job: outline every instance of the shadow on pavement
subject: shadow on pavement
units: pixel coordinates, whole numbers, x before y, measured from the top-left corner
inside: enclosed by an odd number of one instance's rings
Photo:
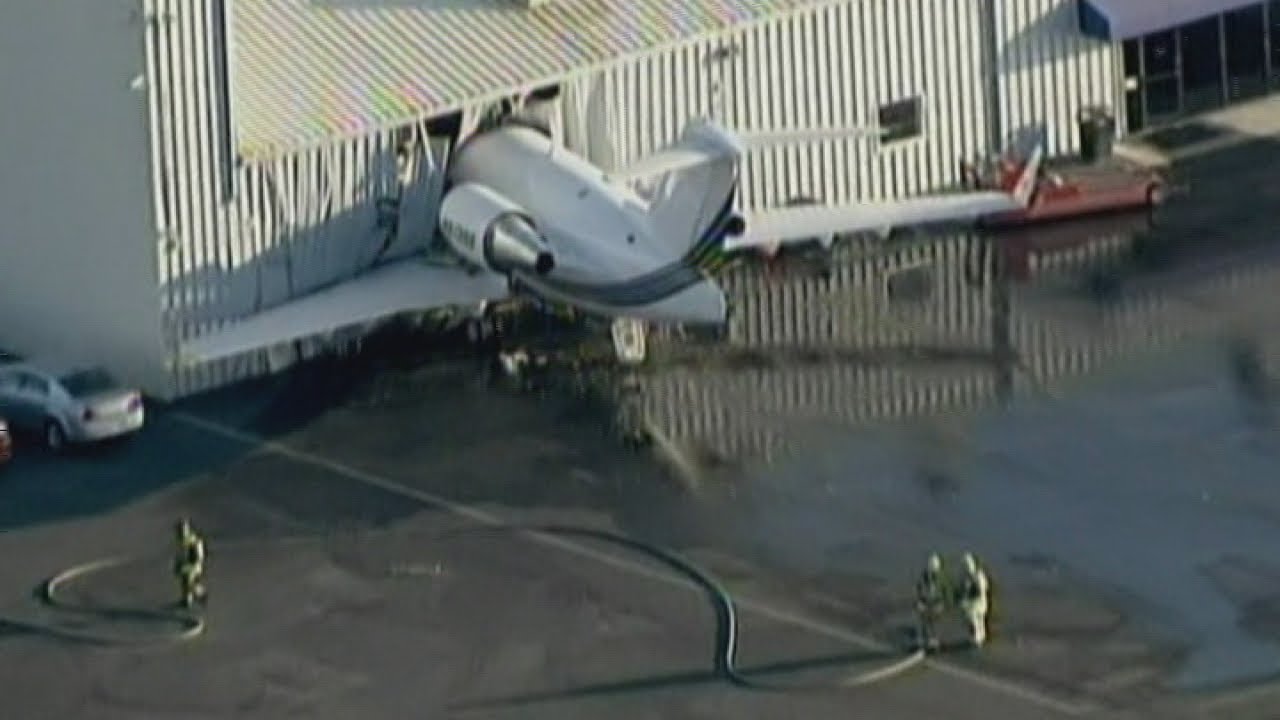
[[[474,711],[490,710],[557,701],[640,693],[701,685],[726,681],[721,673],[708,669],[653,675],[587,685],[565,689],[505,696],[456,704],[451,709],[455,711]],[[785,675],[808,671],[830,670],[843,667],[850,668],[877,662],[887,663],[901,660],[901,656],[875,652],[861,652],[773,662],[739,669],[742,675],[753,678]],[[798,683],[793,686],[772,685],[763,691],[784,692],[792,690],[809,692],[825,689],[835,692],[840,690],[838,681],[829,683]]]
[[[428,357],[446,357],[443,348],[457,340],[447,335],[392,327],[367,339],[362,353],[345,356],[327,356],[308,361],[278,375],[250,381],[171,404],[149,402],[147,426],[134,437],[71,449],[57,455],[40,447],[38,439],[17,437],[14,460],[0,470],[0,532],[104,513],[220,471],[250,454],[253,447],[177,422],[166,416],[178,411],[216,418],[227,424],[271,439],[305,427],[323,414],[346,403],[382,371],[426,362]]]

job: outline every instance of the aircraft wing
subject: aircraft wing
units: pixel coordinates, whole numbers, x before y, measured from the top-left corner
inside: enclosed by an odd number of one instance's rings
[[[402,312],[452,306],[471,305],[508,298],[506,279],[494,273],[470,274],[460,267],[427,264],[420,256],[390,263],[367,273],[227,324],[183,344],[179,351],[179,362],[190,364],[206,362],[383,318]]]
[[[785,244],[838,234],[865,232],[881,232],[900,227],[972,220],[990,213],[1014,211],[1021,207],[1009,193],[990,192],[923,197],[884,203],[862,203],[840,206],[800,206],[771,209],[747,215],[747,230],[741,237],[726,239],[725,249],[730,251],[744,248]]]
[[[775,246],[841,234],[863,232],[885,232],[895,228],[953,222],[968,222],[989,214],[1014,211],[1027,207],[1033,194],[1043,155],[1043,149],[1037,145],[1027,158],[1012,191],[992,190],[927,196],[875,203],[859,203],[840,206],[800,206],[770,209],[748,215],[746,232],[740,237],[726,239],[725,249],[729,251],[753,247]]]

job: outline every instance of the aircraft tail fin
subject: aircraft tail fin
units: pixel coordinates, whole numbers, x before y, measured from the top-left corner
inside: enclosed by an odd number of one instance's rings
[[[749,151],[831,140],[865,139],[875,132],[864,128],[822,128],[775,131],[733,131],[711,120],[699,119],[686,126],[679,141],[640,160],[609,176],[616,182],[658,176],[666,176],[650,197],[649,217],[653,233],[668,251],[669,259],[683,258],[685,262],[707,271],[716,269],[728,261],[721,240],[727,236],[741,234],[743,221],[733,210],[738,184],[739,161]]]

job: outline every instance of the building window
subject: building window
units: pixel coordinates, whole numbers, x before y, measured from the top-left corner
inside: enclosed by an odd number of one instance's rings
[[[888,144],[903,141],[918,137],[922,134],[922,99],[918,96],[896,101],[887,104],[881,105],[878,111],[878,121],[881,143]]]

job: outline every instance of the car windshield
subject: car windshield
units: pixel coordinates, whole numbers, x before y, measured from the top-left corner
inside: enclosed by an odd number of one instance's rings
[[[83,397],[98,392],[118,387],[118,385],[106,371],[100,368],[92,368],[71,373],[59,378],[60,382],[67,392],[76,397]]]

